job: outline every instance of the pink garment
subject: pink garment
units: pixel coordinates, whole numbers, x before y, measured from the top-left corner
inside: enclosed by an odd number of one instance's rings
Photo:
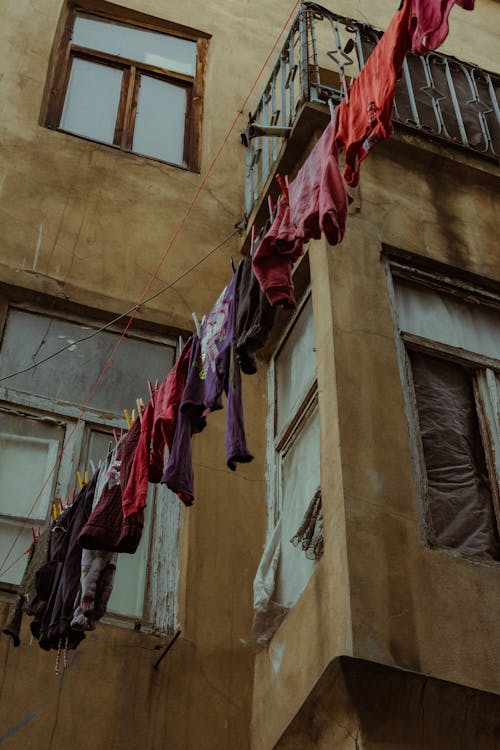
[[[393,133],[392,118],[392,110],[396,83],[401,74],[404,58],[411,48],[415,19],[412,13],[412,0],[404,0],[402,9],[397,12],[350,89],[348,102],[344,99],[338,107],[338,127],[336,135],[336,141],[338,148],[346,150],[344,177],[348,185],[353,186],[357,185],[359,180],[359,165],[375,144],[390,137]]]
[[[412,14],[416,19],[416,29],[413,37],[412,50],[416,55],[423,55],[430,51],[437,49],[445,40],[449,31],[448,17],[455,3],[465,10],[473,11],[476,0],[413,0],[412,9]]]
[[[331,245],[337,244],[342,240],[345,230],[348,206],[351,199],[345,188],[338,165],[338,151],[335,141],[336,124],[329,123],[289,187],[287,197],[281,196],[278,201],[276,218],[260,244],[253,258],[254,273],[271,306],[282,305],[286,310],[296,306],[291,278],[292,264],[303,254],[303,245],[311,239],[319,239],[323,232]]]
[[[294,233],[293,238],[301,238],[304,243],[312,239],[319,239],[323,233],[331,245],[336,245],[342,240],[345,230],[348,206],[352,200],[345,188],[338,165],[338,149],[335,142],[338,114],[337,110],[334,123],[329,122],[310,154],[289,186],[289,200],[291,223]],[[282,237],[282,229],[278,233],[278,244]],[[290,235],[286,235],[287,239],[291,239]]]

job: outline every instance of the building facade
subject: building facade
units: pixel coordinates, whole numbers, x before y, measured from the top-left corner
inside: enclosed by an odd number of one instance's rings
[[[150,489],[146,532],[136,556],[121,555],[108,616],[73,654],[62,676],[54,677],[54,655],[37,648],[24,617],[19,649],[2,636],[0,744],[8,748],[138,748],[253,748],[497,748],[499,732],[499,518],[500,264],[497,246],[499,125],[495,0],[482,0],[472,13],[454,8],[448,38],[438,54],[408,59],[396,96],[394,137],[375,148],[363,164],[341,245],[314,240],[294,270],[297,310],[280,312],[253,376],[243,376],[246,435],[255,460],[230,472],[224,458],[225,415],[211,414],[206,430],[194,439],[195,505],[185,509],[165,488]],[[9,617],[33,528],[47,524],[53,497],[71,498],[76,477],[97,462],[139,397],[147,399],[147,380],[162,379],[177,357],[179,334],[186,338],[231,278],[230,256],[237,261],[268,216],[268,198],[279,194],[275,174],[295,176],[343,94],[344,81],[357,73],[397,7],[385,0],[301,5],[210,1],[201,12],[196,2],[63,3],[46,0],[39,9],[24,1],[2,8],[2,208],[0,392],[1,600],[3,620]],[[265,545],[275,541],[270,616],[278,627],[260,646],[255,638],[252,585]],[[325,551],[312,561],[290,542],[311,500],[321,497]],[[20,372],[63,347],[66,351],[31,369]]]

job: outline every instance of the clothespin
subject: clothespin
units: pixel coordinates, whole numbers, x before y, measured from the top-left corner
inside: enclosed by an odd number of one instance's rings
[[[77,479],[79,486],[80,489],[82,489],[84,485],[84,482],[80,473],[80,471],[77,471],[76,473]]]
[[[116,428],[113,428],[113,433],[115,440],[116,445],[118,443],[120,439],[117,431]]]
[[[236,269],[234,261],[232,256],[230,256],[230,259],[229,259],[233,274],[236,273]]]
[[[52,512],[54,520],[57,520],[57,509],[55,503],[53,503],[52,506]]]
[[[69,497],[70,496],[66,495],[65,502],[65,507],[68,508],[69,506]]]
[[[74,485],[72,493],[72,498],[71,503],[72,505],[74,501],[76,496],[76,485]]]
[[[250,256],[253,256],[255,242],[256,230],[255,225],[253,225],[251,231],[250,251]]]
[[[158,390],[159,384],[158,378],[157,380],[156,378],[154,387],[155,391]]]
[[[273,222],[274,218],[274,206],[273,201],[271,195],[268,195],[268,201],[269,217],[271,222]]]
[[[332,124],[334,123],[335,113],[335,106],[331,97],[329,97],[328,100],[328,105],[329,107],[331,120]]]
[[[93,474],[95,474],[96,470],[95,464],[94,463],[92,459],[91,458],[89,462]]]
[[[201,327],[198,319],[195,312],[192,312],[192,316],[195,326],[196,332],[199,339],[201,336]]]
[[[64,511],[64,507],[63,505],[62,498],[60,497],[56,499],[58,501],[61,513]]]
[[[179,355],[182,350],[183,350],[184,346],[184,341],[182,336],[180,335],[179,334],[178,341],[178,345]]]
[[[33,538],[33,542],[36,546],[37,539],[34,528],[32,526],[31,529]]]
[[[132,421],[130,417],[127,409],[124,409],[123,412],[124,415],[126,420],[128,429],[130,429],[131,425],[132,425]]]
[[[89,480],[89,475],[88,470],[85,470],[84,477],[84,484],[87,484]]]
[[[137,409],[133,408],[131,413],[131,417],[132,423],[134,423],[137,415],[136,410]]]
[[[282,192],[287,200],[288,200],[289,197],[288,188],[285,182],[281,176],[282,175],[276,174],[276,179],[279,184],[282,191]]]

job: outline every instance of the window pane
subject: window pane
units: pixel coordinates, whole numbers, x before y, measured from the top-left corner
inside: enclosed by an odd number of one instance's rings
[[[33,504],[55,464],[64,435],[64,428],[53,423],[0,411],[0,514],[20,518],[28,518],[42,523],[47,516],[50,502],[53,496],[53,489],[55,481],[55,474],[51,476],[33,509]]]
[[[462,301],[449,294],[436,292],[425,287],[413,286],[399,279],[395,279],[396,300],[399,326],[401,330],[452,346],[498,359],[500,350],[500,315],[495,309]]]
[[[21,555],[30,548],[33,541],[31,527],[30,525],[22,530],[10,554],[5,563],[4,568],[0,574],[1,582],[18,585],[21,581],[28,561],[29,554]],[[0,562],[3,560],[15,539],[20,525],[17,524],[13,525],[6,523],[0,521]],[[21,558],[15,562],[18,557]]]
[[[475,555],[500,560],[500,545],[494,516],[491,490],[475,405],[471,373],[466,368],[417,352],[410,352],[420,428],[427,475],[428,529],[431,543],[459,550],[463,555]]]
[[[60,126],[64,130],[108,144],[113,143],[123,72],[118,69],[75,58],[72,63],[71,71]]]
[[[177,164],[183,164],[185,118],[186,114],[186,89],[142,74],[140,84],[132,150],[137,153]]]
[[[277,421],[277,432],[279,433],[297,409],[316,376],[316,356],[314,336],[312,304],[311,297],[309,297],[290,333],[283,347],[276,358]]]
[[[72,43],[81,46],[122,57],[179,73],[194,76],[196,71],[196,42],[156,32],[125,25],[93,17],[78,14],[75,21]]]
[[[290,541],[297,531],[302,521],[306,510],[320,484],[320,439],[319,412],[316,408],[296,437],[293,444],[282,461],[282,471],[281,552],[277,577],[276,602],[288,607],[293,606],[304,589],[317,565],[317,561],[309,560],[301,549],[294,546]]]
[[[85,403],[103,367],[117,342],[120,335],[106,331],[80,344],[73,343],[78,339],[91,333],[93,329],[89,326],[18,310],[11,309],[8,316],[0,356],[0,376],[6,375],[44,357],[68,344],[70,348],[47,362],[28,372],[9,379],[0,384],[6,387],[48,398],[79,404]],[[126,336],[122,341],[90,405],[94,408],[121,415],[124,408],[134,408],[136,397],[148,397],[146,378],[162,380],[173,365],[175,347]]]

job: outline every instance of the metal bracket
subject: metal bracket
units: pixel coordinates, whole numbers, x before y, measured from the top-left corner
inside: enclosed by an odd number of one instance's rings
[[[254,122],[249,124],[246,130],[241,133],[241,139],[244,146],[248,147],[251,139],[258,137],[274,137],[287,138],[290,136],[292,128],[290,127],[285,127],[270,125],[260,125]]]

